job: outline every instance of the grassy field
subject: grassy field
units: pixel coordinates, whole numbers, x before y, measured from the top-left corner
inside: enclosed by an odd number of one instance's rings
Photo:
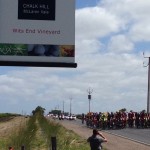
[[[0,113],[0,118],[8,117],[12,116],[12,114],[6,113]]]
[[[90,150],[89,145],[86,141],[87,140],[83,139],[73,132],[74,131],[67,130],[59,124],[57,124],[53,122],[48,121],[46,118],[41,115],[34,115],[28,119],[28,121],[23,124],[21,123],[18,129],[16,130],[14,130],[7,139],[0,139],[0,148],[1,150],[5,150],[10,146],[14,147],[15,150],[20,150],[22,145],[24,145],[26,150],[46,150],[51,148],[52,147],[51,140],[52,137],[56,137],[57,149],[58,150]]]
[[[0,119],[3,118],[7,118],[12,117],[19,116],[19,114],[5,113],[0,113]]]
[[[0,122],[3,121],[7,121],[17,116],[19,116],[19,114],[15,114],[7,113],[0,113]]]

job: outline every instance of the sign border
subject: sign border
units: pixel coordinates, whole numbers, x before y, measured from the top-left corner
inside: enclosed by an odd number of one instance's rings
[[[1,61],[0,59],[0,66],[17,66],[32,67],[58,67],[73,68],[77,68],[77,63],[65,63],[57,62],[59,63],[55,62],[29,62],[21,61],[23,62],[15,61]]]

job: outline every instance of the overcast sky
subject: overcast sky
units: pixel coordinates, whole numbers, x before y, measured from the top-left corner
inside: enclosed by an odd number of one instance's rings
[[[78,64],[78,68],[45,68],[23,67],[0,67],[0,112],[26,113],[29,114],[38,106],[44,107],[47,113],[48,112],[55,109],[63,109],[63,100],[64,102],[64,111],[70,112],[70,101],[72,113],[86,113],[89,111],[88,88],[92,88],[91,111],[96,112],[117,111],[125,107],[128,111],[132,110],[136,111],[147,110],[147,91],[148,67],[143,67],[143,62],[147,65],[149,60],[143,57],[143,52],[145,52],[145,56],[150,56],[150,21],[149,17],[150,11],[150,0],[76,0],[76,30],[75,34],[76,38],[75,45],[76,43],[76,52],[75,62]]]

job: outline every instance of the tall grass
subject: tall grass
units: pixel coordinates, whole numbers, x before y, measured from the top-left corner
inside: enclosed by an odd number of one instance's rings
[[[51,137],[56,137],[57,141],[57,150],[90,150],[89,146],[86,141],[87,140],[83,139],[76,134],[72,131],[71,130],[67,130],[59,124],[52,121],[48,121],[46,118],[42,117],[39,118],[39,123],[41,127],[43,130],[43,132],[47,138],[48,139],[47,143],[51,148]]]
[[[47,147],[51,147],[51,137],[53,137],[57,136],[59,131],[60,125],[59,124],[55,124],[51,122],[51,124],[45,117],[41,116],[38,116],[38,119],[40,127],[42,131],[43,138],[47,139],[46,140]]]
[[[36,121],[36,117],[31,117],[28,122],[24,125],[20,125],[20,126],[17,132],[13,132],[13,133],[10,138],[8,144],[9,146],[13,146],[15,150],[20,150],[20,147],[24,145],[25,145],[26,149],[29,150],[31,149],[32,142],[35,137],[35,135],[37,128],[35,121]]]
[[[58,137],[57,135],[58,143],[58,150],[90,150],[89,146],[86,141],[87,140],[83,139],[73,132],[74,131],[68,130],[64,129],[66,128],[60,127]]]
[[[11,136],[7,142],[7,146],[6,146],[8,149],[8,146],[13,146],[15,150],[20,150],[22,145],[24,145],[26,150],[44,150],[51,149],[52,145],[51,144],[51,137],[56,137],[57,143],[57,150],[90,150],[89,144],[85,141],[87,140],[81,138],[71,130],[67,130],[59,124],[52,121],[47,120],[44,116],[40,115],[34,115],[36,116],[32,116],[24,125],[20,125],[20,126],[17,132],[13,132],[11,135]]]

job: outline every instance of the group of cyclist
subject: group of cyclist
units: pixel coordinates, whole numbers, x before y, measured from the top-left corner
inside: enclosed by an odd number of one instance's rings
[[[113,112],[109,113],[110,112],[102,113],[103,112],[95,113],[91,112],[86,114],[87,115],[82,114],[82,123],[86,122],[86,124],[88,127],[104,129],[116,129],[131,128],[150,128],[150,113],[146,113],[145,111],[137,112],[129,111],[131,112],[123,112],[119,111],[114,113]]]

